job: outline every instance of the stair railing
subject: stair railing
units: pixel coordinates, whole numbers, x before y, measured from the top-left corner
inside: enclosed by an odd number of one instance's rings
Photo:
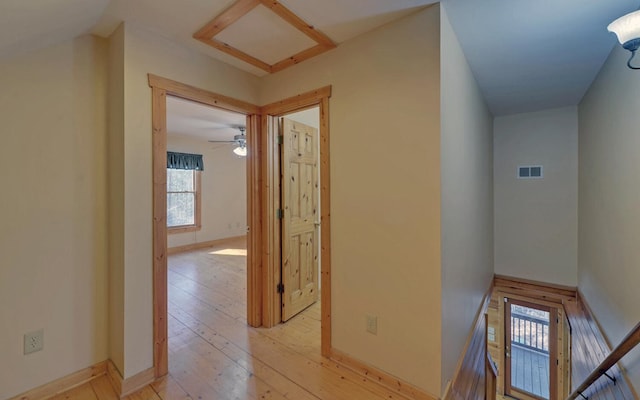
[[[567,400],[572,400],[576,399],[580,396],[586,398],[582,393],[593,384],[597,380],[604,375],[615,382],[615,378],[607,374],[610,368],[614,365],[637,345],[640,343],[640,323],[638,323],[621,342],[590,374],[576,390],[570,394]]]

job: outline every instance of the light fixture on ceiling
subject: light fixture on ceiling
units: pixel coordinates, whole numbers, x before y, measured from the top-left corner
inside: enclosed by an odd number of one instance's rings
[[[245,157],[247,154],[247,150],[246,145],[243,144],[235,148],[234,148],[233,152],[237,155],[243,157]]]
[[[640,10],[637,11],[632,12],[621,17],[612,22],[608,27],[608,31],[615,33],[619,41],[623,48],[631,52],[631,56],[627,62],[627,66],[632,69],[640,69],[640,67],[631,66],[631,62],[634,57],[636,52],[640,46]]]
[[[245,132],[246,128],[243,126],[235,126],[234,128],[239,130],[240,134],[234,136],[233,140],[209,140],[209,142],[218,143],[233,143],[238,146],[233,149],[233,153],[241,157],[245,157],[247,155],[246,138]]]

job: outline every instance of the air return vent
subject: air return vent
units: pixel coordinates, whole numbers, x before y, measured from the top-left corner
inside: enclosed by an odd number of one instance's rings
[[[518,179],[543,179],[543,165],[534,165],[532,166],[519,166],[517,175]]]

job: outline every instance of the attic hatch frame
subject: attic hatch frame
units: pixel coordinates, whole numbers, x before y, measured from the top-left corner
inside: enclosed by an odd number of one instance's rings
[[[247,323],[254,327],[270,327],[280,322],[279,304],[280,298],[273,283],[279,255],[276,247],[279,241],[273,240],[274,228],[278,222],[273,211],[273,189],[277,175],[273,172],[279,169],[273,144],[277,133],[270,126],[278,115],[316,106],[320,108],[321,225],[322,289],[321,296],[321,354],[328,358],[337,355],[331,344],[331,251],[329,157],[329,98],[331,94],[331,85],[260,107],[246,102],[148,73],[148,83],[151,88],[152,104],[152,127],[153,223],[153,371],[156,379],[168,374],[168,298],[166,200],[166,160],[167,142],[166,99],[168,95],[247,115],[247,144],[251,150],[246,157],[247,169],[247,221],[250,228],[247,235]]]
[[[269,73],[274,73],[316,56],[336,47],[335,43],[327,36],[310,25],[276,0],[237,0],[234,4],[214,18],[194,34],[194,38],[214,48],[250,64]],[[289,24],[317,43],[317,45],[299,52],[271,65],[236,48],[226,43],[215,39],[215,36],[247,14],[260,4],[273,12]]]

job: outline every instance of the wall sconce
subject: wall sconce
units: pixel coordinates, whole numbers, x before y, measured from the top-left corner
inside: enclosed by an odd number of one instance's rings
[[[632,12],[617,19],[607,26],[608,31],[615,33],[619,41],[623,48],[631,52],[631,56],[627,62],[627,66],[632,69],[638,70],[640,67],[635,67],[631,65],[631,62],[634,57],[636,52],[640,46],[640,10],[638,11]]]

